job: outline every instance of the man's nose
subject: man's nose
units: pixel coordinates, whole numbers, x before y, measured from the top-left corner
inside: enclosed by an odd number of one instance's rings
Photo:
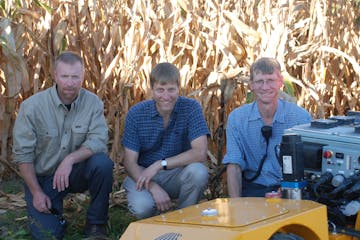
[[[72,77],[67,77],[64,82],[65,82],[66,85],[73,85],[75,81],[74,81]]]
[[[66,78],[66,83],[71,84],[73,84],[77,82],[78,80],[78,78],[73,76],[69,76],[67,77]]]
[[[168,100],[170,97],[170,93],[168,91],[164,91],[162,97],[164,98],[162,99]]]

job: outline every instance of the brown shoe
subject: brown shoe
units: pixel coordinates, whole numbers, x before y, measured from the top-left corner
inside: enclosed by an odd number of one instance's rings
[[[85,237],[89,238],[102,239],[107,239],[107,229],[106,224],[92,224],[86,223],[86,224],[84,228],[84,233]]]

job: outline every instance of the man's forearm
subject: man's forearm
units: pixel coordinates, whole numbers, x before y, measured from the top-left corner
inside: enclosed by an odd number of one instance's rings
[[[240,197],[242,193],[242,174],[241,170],[239,166],[234,164],[229,164],[227,167],[227,179],[228,193],[231,198],[234,197]]]
[[[172,157],[167,158],[168,162],[168,166],[167,166],[169,169],[179,167],[185,166],[192,163],[197,162],[206,162],[207,158],[207,136],[201,136],[191,142],[191,149],[188,150]]]
[[[64,160],[67,161],[72,164],[72,165],[80,162],[87,159],[93,155],[93,152],[89,149],[85,147],[82,147],[77,150],[73,152],[66,156]]]
[[[123,164],[125,168],[127,173],[135,182],[137,181],[139,176],[141,175],[142,169],[138,164],[132,161],[124,159],[124,160]]]
[[[19,166],[19,168],[21,175],[29,189],[33,196],[36,192],[38,192],[43,191],[40,186],[36,176],[35,169],[33,163],[20,163]]]

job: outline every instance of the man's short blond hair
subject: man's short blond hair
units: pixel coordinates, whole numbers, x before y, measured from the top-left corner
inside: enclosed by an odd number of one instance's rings
[[[277,60],[273,58],[264,57],[255,61],[252,65],[250,69],[250,81],[253,81],[254,75],[261,73],[262,74],[270,74],[274,73],[275,70],[278,70],[280,74],[281,70],[281,68],[280,64]]]

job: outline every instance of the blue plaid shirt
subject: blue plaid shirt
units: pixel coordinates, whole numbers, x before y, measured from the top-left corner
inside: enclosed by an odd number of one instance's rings
[[[227,151],[222,164],[234,163],[239,165],[247,178],[251,178],[255,173],[266,150],[266,142],[261,132],[264,123],[259,112],[257,102],[247,104],[232,111],[228,118],[226,130],[226,145]],[[276,157],[274,148],[278,144],[280,144],[284,130],[297,125],[311,122],[311,116],[307,111],[293,103],[287,102],[279,99],[277,108],[272,125],[272,135],[269,141],[268,154],[265,160],[261,174],[254,182],[260,184],[267,186],[275,185],[279,185],[282,174],[280,165]]]
[[[210,134],[200,105],[196,100],[180,96],[175,105],[169,121],[168,128],[164,128],[163,118],[159,114],[156,109],[155,100],[147,100],[139,103],[131,107],[126,117],[125,127],[122,142],[123,146],[139,153],[138,164],[144,167],[148,167],[154,162],[163,158],[168,158],[177,155],[190,149],[192,141],[201,136]]]

